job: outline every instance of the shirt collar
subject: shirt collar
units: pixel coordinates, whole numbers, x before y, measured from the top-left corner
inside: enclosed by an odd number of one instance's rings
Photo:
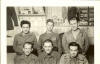
[[[24,58],[28,58],[32,56],[32,54],[31,54],[28,56],[27,57],[24,53],[22,56]]]
[[[73,59],[83,60],[83,59],[80,55],[79,53],[75,58],[71,58],[71,57],[70,55],[70,60]]]
[[[53,31],[49,33],[47,31],[44,33],[48,34],[55,33]]]
[[[32,34],[30,31],[27,35],[26,33],[27,36],[31,36]],[[21,31],[20,36],[23,36],[23,32],[22,33]]]
[[[51,54],[47,54],[46,52],[43,52],[44,57],[54,57],[54,54],[52,50]]]
[[[78,33],[83,33],[83,30],[79,28],[77,28],[81,31]],[[70,33],[72,33],[72,30],[70,30]]]

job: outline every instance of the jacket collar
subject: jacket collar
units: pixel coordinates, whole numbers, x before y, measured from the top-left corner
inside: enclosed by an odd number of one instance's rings
[[[26,33],[27,36],[31,36],[32,34],[30,31],[27,35]],[[21,36],[23,36],[23,32],[22,32],[18,34]]]
[[[44,58],[49,57],[54,57],[54,52],[53,51],[49,54],[48,54],[45,52],[43,52],[43,54]]]

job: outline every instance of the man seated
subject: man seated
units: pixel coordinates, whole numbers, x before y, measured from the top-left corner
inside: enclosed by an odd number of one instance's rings
[[[42,64],[58,64],[60,59],[60,54],[58,52],[54,51],[53,50],[53,44],[52,40],[51,40],[48,39],[44,41],[42,45],[43,49],[43,51],[39,56],[39,63]]]
[[[25,42],[25,44],[23,46],[23,53],[25,53],[19,56],[16,56],[15,59],[15,64],[37,64],[38,61],[37,56],[36,56],[31,53],[33,50],[33,44],[30,42]]]
[[[84,55],[80,54],[79,55],[80,48],[79,44],[78,44],[75,42],[70,42],[69,46],[68,44],[69,52],[70,53],[64,54],[62,55],[60,60],[60,64],[88,64],[88,61]]]

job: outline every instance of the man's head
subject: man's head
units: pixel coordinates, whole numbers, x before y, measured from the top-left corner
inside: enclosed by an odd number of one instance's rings
[[[33,44],[30,42],[25,42],[25,44],[23,46],[23,51],[26,56],[30,55],[33,50]]]
[[[53,48],[53,42],[50,40],[48,39],[44,41],[42,45],[44,50],[47,54],[51,53],[51,52]]]
[[[30,29],[31,25],[29,21],[24,20],[20,22],[22,23],[20,24],[22,29],[22,32],[26,34],[30,31]]]
[[[74,30],[74,31],[78,29],[78,22],[77,17],[74,17],[70,19],[69,22],[72,30]]]
[[[54,26],[54,23],[52,19],[48,19],[46,23],[47,29],[47,31],[52,31]]]
[[[78,44],[75,42],[71,42],[68,47],[69,47],[70,54],[72,58],[76,57],[78,53],[80,48],[79,44]]]

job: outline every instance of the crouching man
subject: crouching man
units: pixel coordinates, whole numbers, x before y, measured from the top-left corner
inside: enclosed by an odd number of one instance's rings
[[[43,51],[39,56],[39,63],[42,64],[58,64],[60,59],[60,54],[58,52],[54,51],[53,50],[53,42],[50,40],[48,39],[44,41],[42,45],[43,49]]]
[[[79,53],[80,48],[79,44],[76,43],[76,42],[72,42],[68,45],[69,51],[69,53],[62,55],[61,59],[60,60],[60,64],[88,64],[88,61],[84,55],[80,54]]]
[[[23,46],[23,54],[20,56],[16,56],[15,59],[15,64],[38,64],[38,61],[37,56],[36,56],[31,53],[33,50],[33,44],[30,42],[25,42],[25,44]]]

